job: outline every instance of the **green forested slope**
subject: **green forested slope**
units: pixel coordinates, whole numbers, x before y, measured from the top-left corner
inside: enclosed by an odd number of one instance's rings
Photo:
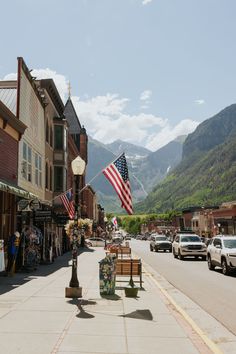
[[[228,142],[218,146],[214,149],[200,157],[195,155],[196,162],[188,164],[187,160],[183,161],[174,172],[167,177],[164,181],[154,189],[144,201],[136,206],[135,211],[152,212],[161,212],[171,209],[180,209],[191,206],[198,205],[216,205],[225,201],[236,200],[236,136],[233,136]]]

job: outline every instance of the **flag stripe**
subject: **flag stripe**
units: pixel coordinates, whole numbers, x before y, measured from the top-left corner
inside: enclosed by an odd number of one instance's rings
[[[126,202],[125,197],[123,196],[121,191],[119,187],[114,180],[109,174],[109,172],[104,172],[105,175],[108,179],[114,188],[117,193],[120,200],[121,200],[122,206],[122,207],[126,209],[129,214],[132,214],[132,208],[129,204],[129,201]]]
[[[109,181],[115,190],[118,196],[121,201],[121,207],[125,208],[126,210],[129,214],[133,214],[132,205],[132,201],[130,185],[128,177],[128,169],[126,159],[124,154],[123,154],[119,157],[112,163],[103,170],[103,173],[105,176]]]
[[[109,180],[110,181],[117,192],[120,198],[122,203],[127,206],[131,211],[132,209],[131,198],[131,194],[129,189],[128,189],[126,185],[120,176],[118,171],[114,165],[113,165],[109,167],[111,168],[107,168],[107,176]]]
[[[113,168],[112,169],[113,165],[110,170],[109,168],[108,170],[108,175],[110,182],[112,182],[114,188],[116,189],[117,193],[119,192],[120,197],[123,204],[127,204],[130,208],[131,206],[130,199],[130,195],[126,188],[120,179],[119,176]]]
[[[72,197],[71,188],[70,190],[61,195],[60,198],[63,204],[69,215],[70,219],[73,219],[75,214],[74,206]]]

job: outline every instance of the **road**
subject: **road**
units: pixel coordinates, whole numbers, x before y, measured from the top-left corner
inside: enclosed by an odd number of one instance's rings
[[[233,333],[236,335],[236,276],[224,276],[219,268],[214,271],[208,270],[207,263],[206,261],[196,260],[192,258],[187,258],[182,261],[174,258],[172,253],[157,252],[150,252],[149,245],[149,241],[132,240],[131,243],[132,251],[141,258],[166,279],[176,288],[186,295],[207,312],[214,317]]]

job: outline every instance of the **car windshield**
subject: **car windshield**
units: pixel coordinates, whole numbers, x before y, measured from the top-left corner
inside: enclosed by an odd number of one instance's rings
[[[200,237],[196,236],[185,236],[181,238],[181,242],[201,242],[201,241]]]
[[[156,241],[165,241],[168,239],[164,236],[160,236],[162,237],[156,237]]]
[[[231,248],[229,249],[236,248],[236,237],[235,239],[223,240],[224,246],[227,248]]]

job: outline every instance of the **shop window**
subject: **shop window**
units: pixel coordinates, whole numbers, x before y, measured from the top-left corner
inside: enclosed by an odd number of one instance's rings
[[[54,148],[57,149],[62,150],[63,148],[63,126],[59,125],[55,125],[54,128]]]
[[[57,191],[63,191],[63,167],[59,166],[55,166],[54,169],[54,190]]]

